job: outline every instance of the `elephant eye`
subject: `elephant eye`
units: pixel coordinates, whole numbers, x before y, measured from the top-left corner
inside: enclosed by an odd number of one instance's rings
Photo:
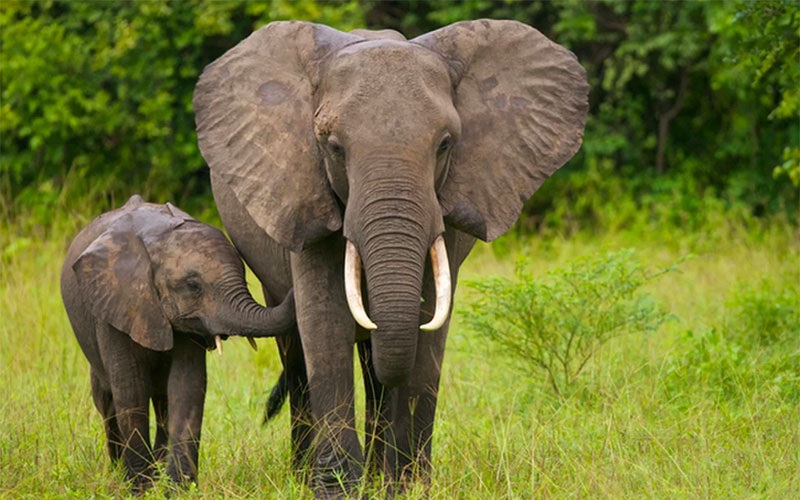
[[[190,294],[197,296],[202,292],[202,285],[197,279],[193,278],[186,279],[185,285]]]
[[[448,133],[442,140],[437,149],[437,155],[441,155],[448,151],[453,144],[453,141],[450,135]]]
[[[328,144],[328,150],[332,159],[338,161],[343,161],[345,154],[344,148],[337,142],[329,139]]]

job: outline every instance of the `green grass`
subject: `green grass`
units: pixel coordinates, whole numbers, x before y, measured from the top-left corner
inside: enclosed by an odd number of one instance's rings
[[[467,288],[460,287],[445,360],[433,450],[435,467],[430,488],[415,486],[406,498],[615,498],[797,498],[800,491],[800,400],[761,376],[761,363],[750,363],[743,379],[715,364],[707,370],[681,364],[697,352],[696,336],[714,327],[727,336],[741,311],[757,297],[768,308],[774,290],[789,298],[800,285],[800,242],[796,230],[783,222],[745,227],[733,225],[679,236],[648,231],[502,240],[494,248],[480,243],[462,269],[460,279],[512,272],[516,253],[530,255],[532,271],[538,275],[581,256],[627,247],[635,248],[652,268],[666,267],[685,254],[697,255],[648,289],[676,318],[651,335],[626,336],[612,340],[596,354],[576,383],[580,389],[568,399],[555,398],[545,384],[514,369],[498,348],[462,327],[458,310]],[[68,239],[87,218],[56,224],[48,232],[28,228],[0,227],[0,498],[113,498],[127,496],[120,468],[111,466],[104,448],[101,420],[90,399],[88,367],[71,332],[59,295],[58,276]],[[263,404],[281,365],[271,341],[259,341],[261,349],[254,354],[242,339],[227,341],[224,356],[209,355],[209,382],[202,442],[199,485],[172,498],[301,498],[310,494],[290,471],[288,408],[270,425],[261,427]],[[800,339],[791,337],[777,347],[746,347],[756,361],[800,350]],[[713,377],[717,368],[732,375],[728,394],[718,391]],[[160,484],[146,497],[162,498],[167,486]],[[379,487],[365,486],[368,497],[382,498]],[[751,337],[743,334],[735,339],[740,344]]]

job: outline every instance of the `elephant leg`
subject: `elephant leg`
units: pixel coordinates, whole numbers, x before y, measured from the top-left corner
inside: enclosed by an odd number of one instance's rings
[[[354,423],[353,348],[355,337],[355,325],[345,301],[342,266],[344,255],[344,239],[334,235],[297,254],[292,254],[291,261],[299,331],[304,354],[315,435],[314,446],[313,482],[316,495],[321,498],[338,497],[350,489],[352,483],[360,478],[363,467],[363,456]]]
[[[280,339],[281,357],[286,371],[287,383],[290,401],[292,452],[292,464],[296,471],[304,469],[309,460],[309,452],[313,438],[311,404],[308,392],[308,382],[300,339],[298,334]]]
[[[401,487],[414,478],[420,478],[427,482],[430,469],[431,446],[438,392],[441,365],[448,326],[447,322],[439,331],[425,334],[419,341],[414,373],[408,385],[392,389],[386,398],[391,424],[384,433],[384,439],[387,443],[387,463],[393,477],[401,482]]]
[[[112,463],[117,461],[121,458],[122,450],[122,441],[116,417],[116,411],[114,406],[112,393],[107,380],[106,380],[98,374],[96,369],[92,366],[90,378],[93,400],[96,407],[102,417],[105,431],[107,449]]]
[[[285,336],[275,337],[284,371],[290,402],[291,434],[292,450],[292,464],[296,472],[302,471],[308,463],[309,458],[308,454],[313,438],[313,433],[310,401],[308,393],[308,383],[303,352],[298,330],[295,328],[293,333]],[[268,304],[279,304],[280,298],[271,295],[266,288],[262,287]]]
[[[358,351],[364,380],[365,392],[365,457],[369,471],[374,474],[381,472],[387,473],[384,436],[389,424],[384,386],[378,381],[374,370],[370,340],[357,342]]]
[[[103,362],[108,374],[119,431],[122,451],[121,456],[126,469],[126,479],[132,481],[134,491],[141,491],[150,487],[152,482],[154,460],[149,439],[149,404],[151,396],[151,379],[149,357],[153,354],[138,345],[127,335],[107,325],[99,325],[98,330],[98,342]]]
[[[415,368],[408,385],[394,388],[385,388],[378,382],[370,365],[365,368],[362,354],[362,370],[365,374],[366,408],[367,414],[366,423],[367,429],[365,439],[370,466],[378,467],[397,485],[390,485],[389,497],[393,497],[398,487],[401,492],[415,478],[428,482],[430,470],[431,445],[438,391],[439,377],[449,321],[437,332],[423,332],[418,342]],[[359,353],[370,348],[359,345]],[[429,321],[429,315],[424,320]]]
[[[169,436],[168,431],[168,399],[166,393],[166,386],[163,389],[159,388],[154,395],[152,399],[156,423],[156,432],[154,444],[153,443],[154,456],[157,462],[163,460],[167,453]]]
[[[168,409],[168,422],[167,427],[170,453],[167,466],[167,475],[178,484],[197,480],[198,459],[206,388],[206,360],[204,347],[190,338],[179,339],[176,335],[167,385]]]

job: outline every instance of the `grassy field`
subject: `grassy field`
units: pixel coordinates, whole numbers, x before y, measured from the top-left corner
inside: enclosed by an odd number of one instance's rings
[[[795,228],[778,223],[748,227],[731,225],[678,236],[649,232],[539,237],[501,241],[493,248],[481,243],[462,269],[461,280],[511,272],[517,253],[529,255],[538,274],[582,256],[629,247],[655,269],[690,253],[695,256],[648,289],[675,317],[653,334],[617,338],[598,351],[578,381],[578,389],[568,400],[554,397],[544,382],[516,368],[487,340],[462,326],[457,309],[446,352],[433,454],[435,466],[431,487],[416,486],[406,498],[691,498],[800,498],[800,315],[800,242]],[[65,248],[78,223],[63,223],[42,235],[28,228],[23,239],[16,228],[0,227],[0,391],[0,498],[113,498],[127,496],[120,467],[111,467],[104,448],[101,420],[90,399],[88,367],[71,332],[59,295],[58,276]],[[256,354],[241,339],[226,342],[224,357],[209,354],[209,379],[198,485],[172,498],[302,498],[310,494],[290,471],[288,407],[269,426],[261,426],[263,403],[281,365],[270,341],[262,341]],[[382,498],[380,488],[369,484],[363,488],[368,497]],[[162,498],[167,488],[161,483],[145,498]],[[463,304],[469,289],[460,285],[456,306]],[[778,338],[757,340],[766,332],[778,332]]]

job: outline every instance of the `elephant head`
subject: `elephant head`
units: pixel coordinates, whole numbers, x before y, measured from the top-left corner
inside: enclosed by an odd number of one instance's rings
[[[221,349],[220,335],[244,335],[250,337],[265,337],[287,332],[295,323],[293,300],[291,296],[276,308],[266,308],[255,302],[247,289],[243,265],[238,254],[220,230],[198,221],[171,205],[145,204],[137,195],[123,209],[123,213],[82,252],[72,264],[81,298],[97,321],[105,322],[128,335],[140,345],[156,351],[164,351],[173,348],[173,330],[201,335],[209,348],[215,345]]]
[[[546,179],[580,148],[588,105],[586,73],[573,55],[532,28],[513,21],[478,20],[453,24],[409,41],[393,31],[343,33],[325,26],[301,22],[274,22],[259,29],[205,69],[196,88],[194,102],[200,150],[214,173],[229,185],[250,216],[271,238],[295,252],[339,229],[347,240],[345,281],[352,315],[363,328],[376,330],[371,334],[376,374],[388,386],[404,383],[413,367],[419,324],[421,286],[429,251],[437,285],[436,313],[422,329],[434,330],[442,326],[449,314],[451,294],[447,251],[440,237],[447,224],[488,242],[505,232],[521,213],[522,205]],[[370,315],[361,304],[360,273],[363,260]]]

